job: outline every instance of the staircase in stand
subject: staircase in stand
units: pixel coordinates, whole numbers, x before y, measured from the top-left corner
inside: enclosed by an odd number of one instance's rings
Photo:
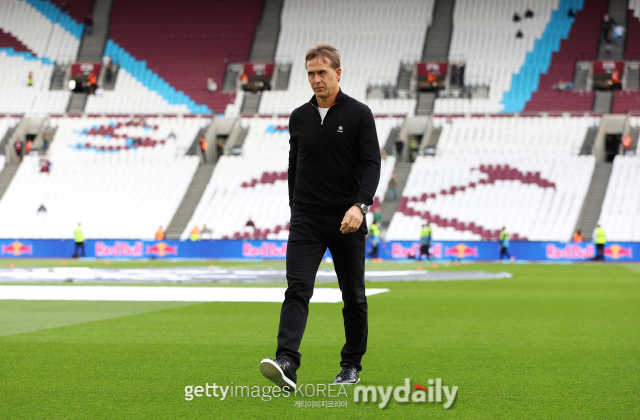
[[[200,164],[186,193],[172,220],[166,230],[166,239],[180,239],[180,237],[185,230],[194,213],[210,180],[216,164]]]
[[[589,128],[585,137],[581,150],[579,154],[582,155],[592,155],[596,137],[598,132],[598,128]]]
[[[591,182],[583,207],[580,217],[577,223],[576,230],[580,230],[586,241],[592,241],[592,234],[599,220],[602,207],[612,170],[613,163],[602,163],[597,163],[593,174]]]
[[[241,114],[246,114],[253,115],[258,113],[259,105],[260,105],[261,95],[249,92],[246,92],[243,101],[241,109]]]
[[[453,25],[453,16],[455,0],[436,0],[433,11],[432,21],[427,31],[425,42],[423,50],[422,61],[447,61]]]
[[[280,29],[280,18],[283,4],[283,0],[266,0],[263,5],[263,9],[260,23],[256,29],[248,61],[253,62],[272,63],[274,60]]]
[[[390,222],[397,209],[411,169],[412,163],[396,162],[393,173],[395,173],[398,186],[398,198],[393,201],[387,201],[388,193],[384,201],[380,204],[380,209],[383,215],[382,226],[384,229],[388,228]]]
[[[20,166],[20,163],[7,163],[4,167],[0,173],[0,199],[2,198],[9,186]]]
[[[611,112],[612,103],[613,99],[613,91],[596,90],[595,93],[595,98],[593,107],[593,111],[599,113],[605,114]]]
[[[419,92],[417,104],[415,112],[416,115],[428,115],[433,112],[434,104],[437,96],[435,92]]]
[[[620,60],[624,59],[624,41],[620,46],[614,41],[612,41],[608,45],[601,33],[598,49],[598,59],[609,59]],[[627,27],[627,18],[628,0],[608,0],[608,12],[615,21],[626,29]],[[637,43],[637,40],[632,41]]]
[[[78,62],[90,62],[97,63],[102,62],[103,55],[109,33],[111,8],[114,0],[94,0],[92,12],[92,17],[94,24],[92,34],[89,36],[85,29],[79,49],[78,58]]]
[[[53,71],[50,86],[50,90],[63,90],[67,88],[64,85],[64,80],[65,76],[68,66],[64,65],[56,64]]]
[[[88,93],[72,93],[72,95],[67,108],[67,113],[83,113],[85,108],[86,103],[88,98]]]

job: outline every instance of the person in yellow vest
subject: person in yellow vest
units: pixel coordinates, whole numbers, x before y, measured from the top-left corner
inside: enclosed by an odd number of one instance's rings
[[[381,233],[379,227],[380,222],[376,220],[369,228],[369,239],[371,243],[372,248],[369,254],[373,262],[379,261],[379,247],[381,239]]]
[[[509,241],[510,237],[505,227],[503,227],[500,233],[499,238],[499,245],[501,250],[500,255],[501,262],[505,256],[509,258],[512,262],[515,258],[508,251],[510,243]]]
[[[156,232],[155,234],[155,238],[157,241],[161,241],[165,239],[165,232],[162,227],[161,225]]]
[[[85,240],[81,226],[81,223],[79,223],[74,232],[75,247],[75,251],[73,257],[73,258],[77,258],[81,257],[79,252],[81,249],[82,253],[82,257],[86,257],[85,253],[84,240]]]
[[[430,225],[430,222],[427,222],[422,228],[420,236],[420,250],[418,255],[416,255],[418,261],[422,259],[422,255],[426,255],[427,260],[431,260],[430,249],[431,244],[432,240],[433,229]]]
[[[191,232],[190,239],[191,241],[195,241],[199,240],[200,236],[200,229],[196,226],[195,225]]]
[[[605,261],[604,253],[604,249],[606,244],[606,234],[604,229],[598,224],[596,228],[593,233],[594,242],[595,242],[597,250],[597,255],[592,259],[595,261]]]

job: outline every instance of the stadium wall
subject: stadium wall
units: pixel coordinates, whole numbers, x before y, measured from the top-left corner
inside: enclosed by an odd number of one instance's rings
[[[287,241],[262,241],[222,240],[184,241],[87,240],[85,243],[86,257],[111,259],[118,258],[148,259],[153,258],[171,259],[175,258],[220,259],[285,259],[286,253]],[[542,261],[585,261],[595,256],[595,245],[591,243],[580,243],[513,241],[508,251],[519,260]],[[73,240],[6,240],[0,240],[0,258],[70,258],[74,252],[75,244]],[[480,261],[495,260],[499,258],[498,241],[458,242],[434,242],[430,251],[437,260],[475,260]],[[385,260],[407,260],[419,250],[419,243],[410,241],[392,241],[383,243],[379,250],[379,257]],[[626,242],[609,243],[605,248],[606,260],[623,262],[640,261],[640,243]],[[327,251],[324,256],[328,258],[331,254]],[[368,243],[367,252],[371,249]]]

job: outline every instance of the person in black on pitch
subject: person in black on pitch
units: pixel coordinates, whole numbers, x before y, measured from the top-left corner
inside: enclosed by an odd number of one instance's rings
[[[367,106],[346,95],[339,87],[341,75],[340,56],[336,48],[328,44],[317,44],[307,52],[305,59],[309,82],[315,94],[309,102],[294,110],[289,121],[290,142],[288,180],[291,214],[286,262],[286,273],[288,285],[281,311],[276,360],[263,359],[260,366],[262,374],[283,389],[295,390],[301,356],[298,350],[304,333],[317,270],[327,248],[331,251],[344,303],[343,312],[346,342],[341,351],[341,370],[334,380],[334,384],[354,384],[359,382],[359,372],[362,368],[361,361],[367,347],[368,327],[368,311],[364,279],[366,236],[368,232],[364,218],[373,199],[380,178],[381,158],[373,114]]]

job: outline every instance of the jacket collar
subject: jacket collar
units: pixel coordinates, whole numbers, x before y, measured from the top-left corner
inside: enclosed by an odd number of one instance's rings
[[[336,101],[333,106],[337,106],[347,98],[347,95],[343,93],[341,89],[339,89],[338,95],[336,99]],[[313,105],[314,107],[319,108],[316,96],[315,97],[315,93],[310,100],[309,103]]]

